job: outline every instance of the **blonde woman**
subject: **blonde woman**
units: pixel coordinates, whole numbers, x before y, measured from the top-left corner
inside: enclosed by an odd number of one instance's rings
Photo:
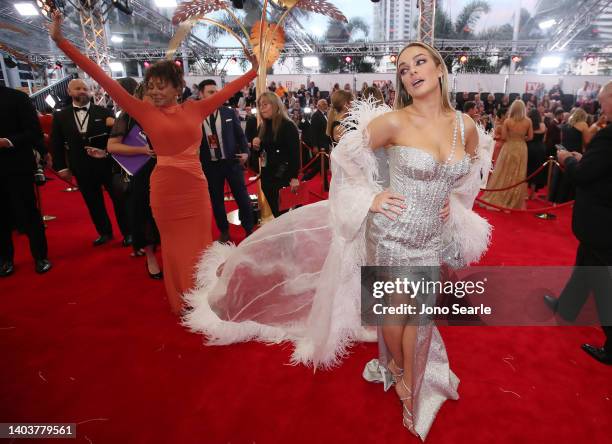
[[[567,124],[561,127],[561,143],[568,151],[573,152],[583,153],[594,134],[587,123],[588,115],[584,109],[580,108],[575,108],[570,115],[567,121]],[[550,193],[550,200],[555,203],[563,203],[574,199],[575,195],[575,187],[569,179],[565,176],[563,172],[556,168],[553,174]]]
[[[346,116],[353,100],[353,95],[350,91],[338,90],[331,95],[331,106],[328,113],[326,135],[331,138],[331,139],[334,144],[338,143],[345,130],[340,123]]]
[[[295,346],[291,361],[327,369],[340,364],[352,342],[377,339],[373,330],[362,327],[362,313],[367,316],[369,301],[361,301],[360,265],[425,267],[434,278],[441,263],[456,266],[476,261],[487,248],[490,228],[487,222],[471,210],[480,185],[482,172],[489,169],[493,140],[483,139],[470,118],[453,109],[449,102],[447,69],[439,53],[424,43],[411,43],[398,54],[396,110],[373,102],[355,102],[342,124],[346,130],[331,155],[332,181],[328,200],[294,210],[265,225],[236,248],[218,247],[203,259],[201,287],[189,297],[195,309],[186,317],[188,326],[205,334],[217,345],[254,339],[274,343],[290,340]],[[380,358],[370,361],[363,372],[366,381],[381,382],[385,390],[395,387],[387,402],[399,402],[404,426],[424,441],[437,414],[446,399],[457,399],[458,379],[450,368],[443,340],[431,320],[421,319],[415,324],[412,317],[400,316],[388,325],[383,318],[379,336]],[[389,155],[390,190],[383,190],[379,183],[375,153],[384,149]],[[441,215],[442,209],[450,199],[450,217],[445,224]],[[487,157],[480,145],[487,140]],[[452,246],[455,254],[449,255],[446,246]]]
[[[533,139],[533,127],[531,119],[527,118],[525,105],[522,100],[517,99],[512,104],[509,111],[509,116],[504,122],[502,128],[502,136],[504,143],[502,147],[493,172],[487,184],[487,188],[494,189],[504,188],[526,179],[527,170],[527,142]],[[481,199],[486,202],[499,206],[515,209],[525,208],[525,201],[527,197],[527,184],[524,183],[504,191],[497,191],[485,192]]]
[[[279,96],[271,92],[265,92],[258,98],[257,105],[262,121],[256,138],[252,141],[253,149],[260,152],[263,159],[261,173],[262,188],[274,217],[280,216],[279,203],[279,192],[282,187],[291,186],[292,190],[297,190],[299,183],[298,179],[300,142],[298,130],[294,122],[290,119],[284,106]]]

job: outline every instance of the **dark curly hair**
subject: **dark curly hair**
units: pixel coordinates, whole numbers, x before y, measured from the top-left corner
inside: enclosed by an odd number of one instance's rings
[[[147,69],[144,80],[145,84],[147,83],[152,79],[158,79],[164,82],[168,82],[178,89],[182,89],[185,84],[182,68],[170,60],[163,60],[157,62]]]

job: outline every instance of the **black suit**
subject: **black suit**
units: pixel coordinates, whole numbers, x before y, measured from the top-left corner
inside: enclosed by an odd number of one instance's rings
[[[577,253],[575,268],[559,299],[559,313],[567,320],[575,319],[590,293],[593,292],[600,320],[607,338],[604,348],[608,353],[612,353],[612,280],[611,276],[612,264],[612,126],[608,126],[597,133],[590,143],[583,157],[579,162],[575,158],[569,157],[565,163],[566,175],[576,187],[576,198],[574,206],[572,226],[574,234],[580,242]]]
[[[12,238],[12,231],[15,225],[23,227],[29,239],[31,254],[35,260],[47,259],[47,245],[42,218],[36,202],[33,176],[35,164],[33,152],[33,148],[44,146],[42,133],[36,112],[28,96],[25,93],[0,85],[0,138],[7,138],[13,146],[8,148],[0,148],[0,263],[12,261],[14,253]]]
[[[94,224],[99,235],[112,235],[112,226],[105,207],[102,189],[103,185],[111,197],[113,204],[117,221],[123,236],[128,236],[130,232],[126,208],[125,198],[113,187],[113,162],[110,157],[99,159],[93,158],[86,153],[85,146],[90,146],[106,150],[108,135],[110,130],[107,124],[107,118],[112,117],[111,111],[90,103],[86,133],[81,136],[75,117],[75,112],[72,105],[59,111],[54,114],[51,138],[53,150],[53,166],[55,170],[70,169],[76,179]]]
[[[313,148],[317,148],[320,151],[324,151],[328,153],[331,144],[331,140],[327,134],[327,117],[319,110],[312,114],[310,130]],[[304,176],[303,180],[309,180],[321,171],[321,163],[319,159],[312,166]],[[327,191],[328,187],[327,175],[326,172],[328,168],[328,159],[324,158],[324,187]]]
[[[253,229],[254,225],[252,207],[244,179],[244,169],[235,156],[240,153],[249,154],[247,141],[236,112],[232,108],[222,107],[213,115],[220,119],[221,135],[217,134],[221,140],[224,158],[213,161],[206,134],[211,131],[210,116],[207,118],[208,122],[205,128],[200,148],[200,158],[204,172],[207,178],[210,197],[216,224],[221,232],[228,232],[229,224],[225,208],[224,197],[225,182],[227,181],[237,204],[239,208],[239,216],[242,226],[249,235]]]

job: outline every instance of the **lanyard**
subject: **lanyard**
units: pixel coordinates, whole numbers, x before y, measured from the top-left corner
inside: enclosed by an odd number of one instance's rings
[[[217,111],[211,115],[214,119],[215,127],[214,132],[210,124],[210,122],[209,118],[204,119],[204,122],[207,127],[208,127],[209,131],[211,134],[215,134],[217,133],[216,128],[216,124],[218,117],[219,112]]]
[[[85,116],[82,120],[79,118],[78,113],[75,109],[74,111],[74,115],[78,125],[79,131],[81,134],[85,133],[87,129],[85,125],[88,119],[90,109],[88,109]]]

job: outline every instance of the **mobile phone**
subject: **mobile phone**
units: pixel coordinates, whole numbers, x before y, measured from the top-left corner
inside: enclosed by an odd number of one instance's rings
[[[567,147],[566,149],[563,145],[559,144],[556,144],[555,147],[557,150],[558,151],[567,151]]]

